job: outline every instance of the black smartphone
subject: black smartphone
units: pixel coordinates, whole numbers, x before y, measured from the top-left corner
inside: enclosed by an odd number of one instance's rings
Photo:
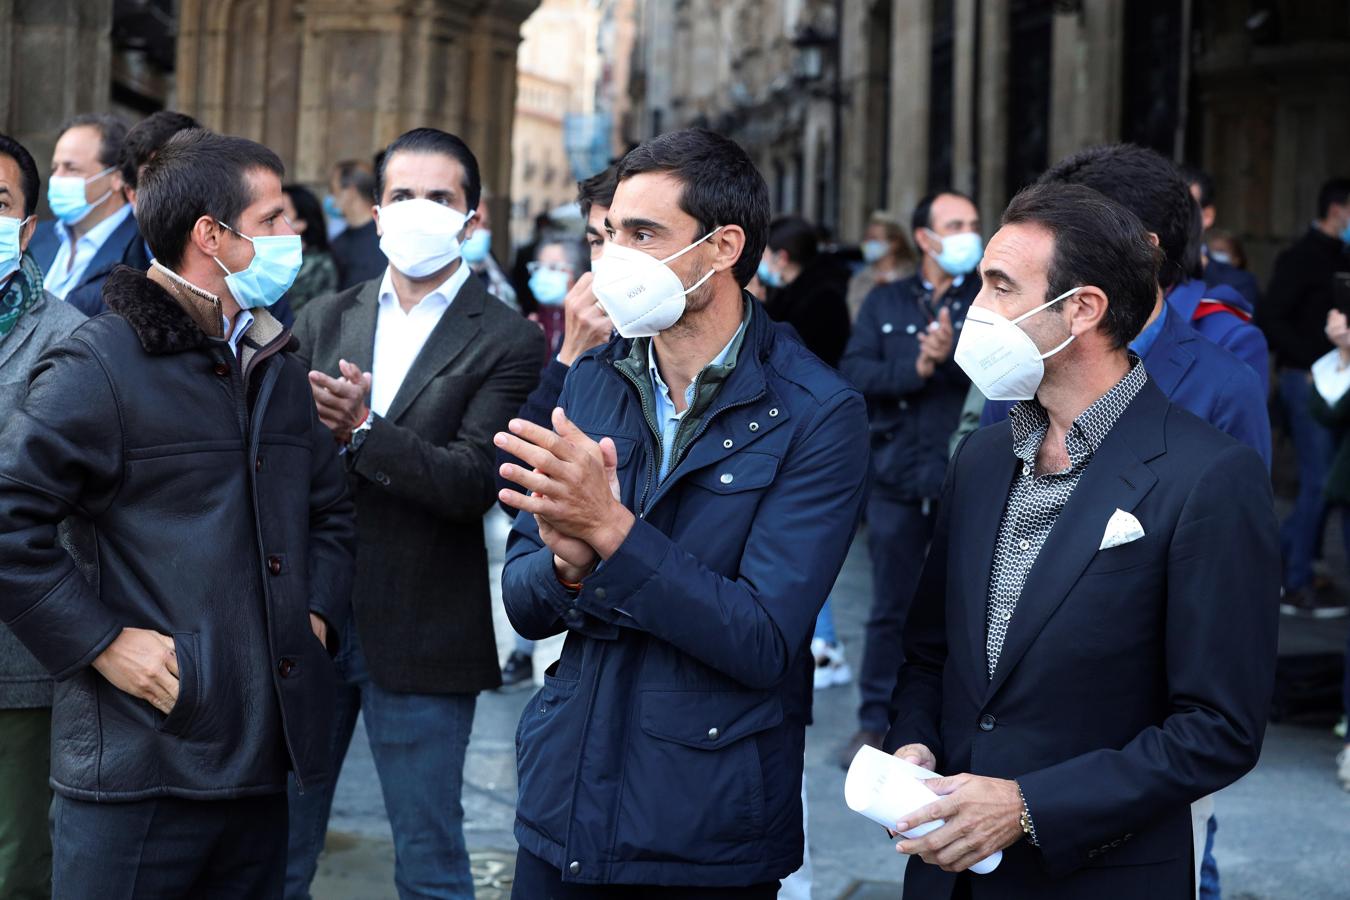
[[[1333,275],[1333,308],[1350,317],[1350,272],[1338,272]]]

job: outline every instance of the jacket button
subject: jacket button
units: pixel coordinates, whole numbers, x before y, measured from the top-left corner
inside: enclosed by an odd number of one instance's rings
[[[296,662],[290,658],[283,658],[279,662],[278,669],[279,674],[284,678],[288,678],[294,673],[297,666]]]
[[[260,456],[255,459],[255,470],[260,472],[263,468],[263,457]]]
[[[607,597],[607,592],[605,588],[601,587],[595,589],[594,596],[597,601],[605,601]]]
[[[725,473],[720,476],[719,480],[723,484],[731,484],[734,480],[734,476],[730,473]]]
[[[898,408],[902,411],[906,411],[909,407],[909,403],[905,400],[901,400],[898,404]]]
[[[229,365],[223,361],[217,361],[213,367],[213,371],[216,376],[227,377],[230,373]]]
[[[986,714],[981,716],[978,723],[981,730],[987,732],[994,730],[996,723],[996,718],[992,715]]]
[[[579,861],[572,861],[568,867],[570,874],[575,875],[579,874],[581,870],[581,865]]]
[[[747,426],[751,432],[757,432],[761,426],[756,422],[752,422]]]
[[[375,480],[380,484],[386,486],[390,485],[390,478],[384,473],[381,471],[375,474]]]
[[[726,449],[730,449],[734,446],[734,442],[730,439],[725,439],[722,446]]]
[[[779,408],[771,408],[769,411],[769,417],[777,417],[779,414]]]
[[[720,732],[718,728],[714,727],[708,730],[707,735],[708,740],[712,741],[716,741],[720,736]]]
[[[282,561],[280,557],[274,555],[267,558],[267,568],[271,575],[276,576],[280,575],[282,570]]]

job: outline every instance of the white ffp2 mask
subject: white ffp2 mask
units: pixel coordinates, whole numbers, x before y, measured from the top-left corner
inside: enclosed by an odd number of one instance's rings
[[[972,306],[968,310],[954,356],[956,362],[987,399],[999,401],[1017,401],[1033,399],[1044,376],[1044,361],[1066,348],[1075,339],[1074,334],[1048,353],[1042,354],[1030,336],[1017,324],[1051,307],[1080,290],[1076,287],[1012,320],[984,307]]]
[[[705,283],[715,272],[711,269],[692,286],[685,288],[680,278],[667,264],[706,241],[722,229],[718,226],[703,237],[673,255],[661,260],[635,249],[609,242],[605,243],[603,255],[592,263],[593,279],[592,291],[621,336],[627,339],[654,336],[675,324],[685,312],[687,295]]]
[[[380,248],[396,270],[412,278],[423,278],[444,269],[461,256],[460,236],[472,213],[466,214],[445,205],[424,199],[409,199],[379,207]]]

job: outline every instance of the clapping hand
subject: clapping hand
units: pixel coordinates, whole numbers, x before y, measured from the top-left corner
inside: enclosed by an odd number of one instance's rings
[[[954,344],[954,328],[948,308],[944,307],[939,312],[937,320],[925,331],[918,335],[919,353],[916,363],[917,372],[924,378],[932,377],[938,366],[944,363],[950,358]]]

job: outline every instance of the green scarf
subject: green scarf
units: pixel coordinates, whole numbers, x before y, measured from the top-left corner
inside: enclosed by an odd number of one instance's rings
[[[4,339],[13,329],[19,320],[43,294],[43,273],[30,254],[24,253],[19,270],[13,274],[5,288],[0,288],[0,340]]]

